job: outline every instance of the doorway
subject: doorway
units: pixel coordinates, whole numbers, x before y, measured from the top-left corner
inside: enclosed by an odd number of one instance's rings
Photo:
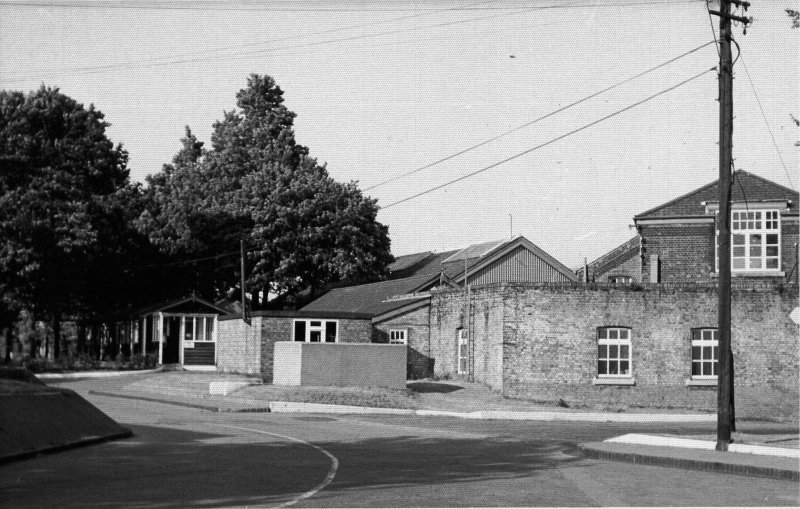
[[[180,355],[179,351],[180,341],[180,327],[181,317],[164,317],[164,333],[165,343],[163,353],[162,364],[175,364],[180,362]]]

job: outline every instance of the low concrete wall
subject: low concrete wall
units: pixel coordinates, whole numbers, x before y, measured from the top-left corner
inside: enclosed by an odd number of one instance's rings
[[[400,389],[405,388],[406,372],[406,345],[327,343],[311,343],[279,341],[274,343],[274,374],[273,381],[274,385],[315,386],[373,386]]]

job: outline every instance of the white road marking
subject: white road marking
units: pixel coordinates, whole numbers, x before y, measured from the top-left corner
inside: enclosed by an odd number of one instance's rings
[[[338,469],[339,462],[337,458],[328,451],[316,445],[300,439],[275,433],[250,428],[214,423],[207,423],[216,426],[240,430],[277,437],[303,444],[311,447],[321,452],[330,458],[331,462],[331,467],[322,483],[310,490],[278,506],[280,508],[291,506],[302,500],[312,497],[331,483],[335,476]]]

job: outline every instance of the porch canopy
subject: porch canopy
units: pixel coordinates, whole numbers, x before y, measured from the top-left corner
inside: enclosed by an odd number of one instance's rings
[[[121,335],[129,340],[131,353],[135,352],[145,354],[158,353],[158,364],[181,364],[188,368],[193,367],[199,369],[215,369],[216,364],[217,320],[219,316],[229,314],[229,310],[197,297],[193,296],[141,308],[129,314],[130,320],[117,324],[124,328]]]

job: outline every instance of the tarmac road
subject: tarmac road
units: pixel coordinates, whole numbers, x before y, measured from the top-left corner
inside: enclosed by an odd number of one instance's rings
[[[631,432],[692,432],[699,425],[599,425],[595,423],[555,422],[467,421],[447,418],[216,413],[156,403],[91,395],[90,400],[115,419],[134,430],[134,438],[42,456],[0,467],[0,503],[5,507],[298,507],[520,506],[760,506],[799,505],[798,482],[585,459],[569,454],[570,445]]]

